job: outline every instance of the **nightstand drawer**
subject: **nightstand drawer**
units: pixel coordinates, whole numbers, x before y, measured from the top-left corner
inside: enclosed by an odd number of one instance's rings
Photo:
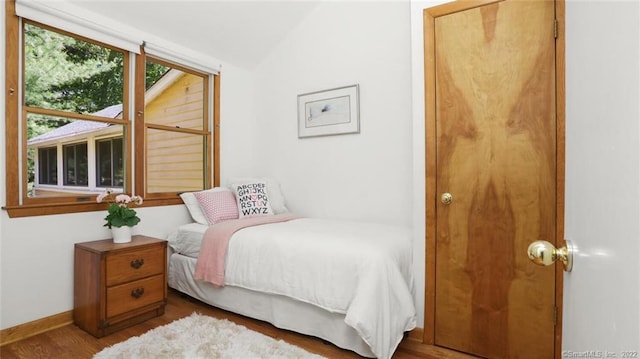
[[[116,286],[107,288],[106,307],[106,317],[111,317],[164,300],[164,277],[162,274],[156,276]]]
[[[106,259],[106,286],[116,285],[124,282],[146,277],[152,275],[159,274],[164,272],[166,250],[162,245],[158,245],[151,248],[136,251],[119,253],[112,255],[108,255]]]

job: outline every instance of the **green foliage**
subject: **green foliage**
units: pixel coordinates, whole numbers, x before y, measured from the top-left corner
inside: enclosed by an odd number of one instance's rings
[[[137,216],[136,211],[123,205],[122,206],[115,203],[111,203],[108,208],[108,213],[106,217],[105,216],[106,224],[103,225],[109,228],[127,226],[131,227],[136,225],[140,222],[140,218]]]
[[[147,61],[146,66],[146,75],[145,90],[148,90],[154,84],[165,74],[170,70],[170,68],[154,62]]]
[[[38,27],[30,24],[25,24],[24,38],[25,42],[25,102],[28,106],[60,110],[78,113],[92,113],[112,105],[123,103],[124,73],[124,53]],[[160,64],[148,62],[146,68],[146,87],[149,88],[170,69]],[[51,118],[37,120],[57,127],[64,124],[64,120]]]
[[[134,226],[140,222],[140,219],[134,210],[128,207],[132,205],[141,205],[143,201],[142,197],[137,195],[131,196],[124,194],[117,194],[111,189],[106,189],[105,192],[96,197],[96,202],[101,203],[104,201],[110,203],[107,209],[109,214],[105,217],[106,223],[104,226],[109,228],[127,226]]]
[[[79,113],[93,113],[109,106],[123,102],[123,54],[93,45],[89,46],[83,45],[88,43],[79,42],[80,47],[69,46],[65,48],[68,60],[79,61],[77,65],[84,66],[89,62],[93,63],[95,56],[102,52],[98,66],[104,68],[99,72],[93,73],[85,77],[76,77],[61,83],[52,85],[49,90],[57,97],[52,102],[62,107],[72,106],[71,111]],[[79,59],[79,51],[88,47],[86,60]]]

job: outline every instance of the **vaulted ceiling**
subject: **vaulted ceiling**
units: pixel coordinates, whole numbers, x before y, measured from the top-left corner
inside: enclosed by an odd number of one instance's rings
[[[257,65],[284,36],[290,31],[317,5],[317,1],[288,1],[264,0],[260,1],[206,0],[187,1],[173,0],[144,0],[124,1],[102,0],[70,0],[73,4],[167,40],[198,51],[214,58],[242,67],[250,69]]]

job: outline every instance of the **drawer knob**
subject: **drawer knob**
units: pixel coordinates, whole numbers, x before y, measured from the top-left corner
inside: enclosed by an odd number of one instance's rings
[[[144,293],[144,288],[136,288],[131,291],[131,296],[136,299],[140,298]]]
[[[135,259],[130,262],[131,267],[133,267],[135,269],[139,269],[144,263],[144,259]]]

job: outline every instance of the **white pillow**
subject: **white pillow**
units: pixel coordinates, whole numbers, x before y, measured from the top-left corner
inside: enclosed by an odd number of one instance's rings
[[[206,216],[203,211],[200,205],[193,192],[185,192],[180,194],[180,196],[187,208],[191,216],[194,221],[201,224],[208,225],[209,223]],[[229,191],[229,189],[225,187],[214,187],[214,188],[202,191],[196,191],[199,192],[210,192],[225,191]]]
[[[278,214],[290,212],[287,207],[286,208],[285,199],[281,191],[279,183],[275,180],[271,178],[233,178],[228,182],[231,184],[242,184],[258,182],[266,182],[267,190],[267,195],[269,199],[269,204],[272,209],[274,214]],[[235,188],[234,190],[231,186],[230,188],[235,192]]]
[[[274,214],[269,203],[266,182],[256,181],[258,182],[236,184],[232,184],[232,187],[235,191],[235,195],[237,202],[237,208],[240,219],[259,216],[265,216]]]

